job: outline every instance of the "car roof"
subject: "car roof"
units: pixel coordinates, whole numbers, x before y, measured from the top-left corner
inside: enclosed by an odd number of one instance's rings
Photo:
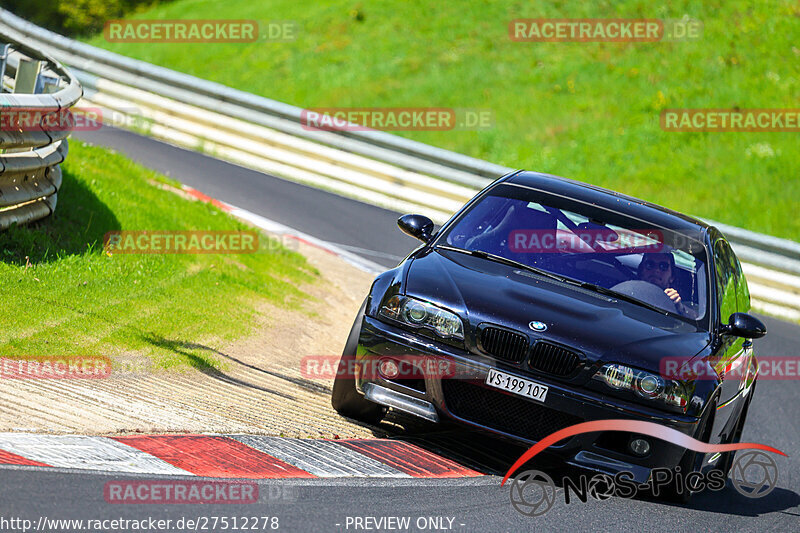
[[[593,185],[570,179],[536,172],[521,170],[502,179],[501,183],[511,183],[529,187],[590,203],[609,210],[633,216],[679,233],[685,233],[697,239],[698,234],[704,234],[711,226],[701,220],[655,204],[627,195]]]

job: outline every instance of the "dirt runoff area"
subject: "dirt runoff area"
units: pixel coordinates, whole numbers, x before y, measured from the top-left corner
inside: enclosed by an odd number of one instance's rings
[[[325,356],[332,360],[340,354],[355,316],[374,277],[357,269],[329,252],[301,243],[299,250],[320,272],[325,281],[301,288],[316,299],[306,304],[313,315],[265,307],[256,334],[213,352],[226,364],[223,370],[206,369],[156,370],[149,368],[147,358],[131,354],[115,359],[115,370],[104,379],[3,379],[0,394],[0,431],[94,434],[155,433],[242,433],[311,438],[342,438],[379,436],[382,431],[353,423],[339,416],[330,405],[332,380],[311,376],[300,367],[305,356]]]

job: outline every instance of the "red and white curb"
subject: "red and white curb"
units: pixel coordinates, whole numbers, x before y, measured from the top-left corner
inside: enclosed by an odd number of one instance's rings
[[[188,475],[217,478],[256,479],[281,479],[357,477],[362,478],[459,478],[485,475],[410,443],[388,439],[353,439],[331,440],[299,439],[246,435],[139,435],[112,437],[18,433],[0,433],[0,465],[52,467],[95,471],[160,475]]]
[[[382,266],[343,249],[336,245],[301,232],[277,222],[246,210],[210,197],[199,191],[186,185],[182,185],[183,192],[205,203],[209,203],[230,214],[268,232],[297,240],[299,242],[322,249],[339,257],[362,271],[373,274],[384,272],[386,268]]]

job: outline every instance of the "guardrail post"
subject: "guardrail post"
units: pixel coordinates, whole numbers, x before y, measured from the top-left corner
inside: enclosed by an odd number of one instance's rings
[[[68,128],[56,129],[42,119],[39,123],[30,123],[31,119],[73,107],[82,96],[83,91],[78,81],[55,60],[39,49],[13,38],[14,32],[6,32],[3,16],[8,13],[0,7],[0,76],[5,72],[9,76],[3,80],[8,89],[0,95],[0,109],[8,126],[0,134],[0,232],[14,224],[23,225],[49,216],[55,209],[63,175],[59,166],[64,160],[68,150],[67,142]]]
[[[3,80],[4,80],[10,44],[0,44],[0,94],[3,90]]]
[[[59,85],[59,79],[56,77],[40,73],[37,79],[35,90],[35,94],[48,94],[53,92],[57,92]]]
[[[16,72],[14,93],[23,94],[33,94],[37,84],[37,80],[41,69],[41,62],[36,60],[30,60],[21,58]]]

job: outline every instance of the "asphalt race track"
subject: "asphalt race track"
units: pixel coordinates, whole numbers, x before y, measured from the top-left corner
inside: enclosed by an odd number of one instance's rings
[[[90,518],[173,519],[218,516],[277,516],[283,531],[367,531],[366,522],[356,529],[354,517],[411,517],[411,528],[403,531],[520,531],[524,530],[603,531],[612,527],[634,531],[800,531],[800,459],[793,445],[800,442],[800,415],[796,403],[798,382],[789,380],[760,381],[742,441],[768,444],[785,452],[789,457],[777,457],[779,476],[776,489],[761,499],[747,499],[728,485],[723,491],[698,493],[689,506],[670,504],[646,498],[575,501],[567,505],[560,490],[553,506],[545,515],[531,518],[519,514],[510,503],[508,485],[501,487],[498,475],[453,480],[413,480],[377,479],[258,481],[260,502],[248,505],[117,505],[105,503],[102,486],[109,480],[137,478],[119,474],[102,474],[31,467],[5,467],[0,472],[0,515],[37,521],[41,517],[86,519]],[[382,265],[392,266],[415,246],[415,241],[401,234],[395,224],[398,214],[249,170],[124,131],[105,128],[100,132],[79,134],[78,138],[113,148],[208,195],[344,247]],[[499,475],[517,457],[509,446],[473,436],[447,432],[427,438],[423,435],[417,437],[456,459]],[[769,334],[755,345],[759,356],[794,356],[800,333],[799,326],[764,317]],[[552,465],[535,465],[548,470]]]

